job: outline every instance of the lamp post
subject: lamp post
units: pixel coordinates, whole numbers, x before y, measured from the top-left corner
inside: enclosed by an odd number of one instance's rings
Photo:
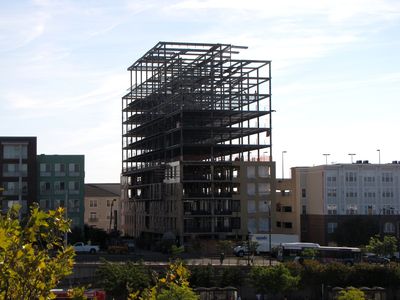
[[[110,218],[109,231],[111,234],[112,221],[113,211],[113,207],[114,203],[116,200],[117,199],[113,199],[111,203],[110,212]]]
[[[327,166],[328,162],[328,156],[331,154],[326,153],[322,155],[325,156],[325,163]]]
[[[268,201],[267,206],[268,204],[268,212],[269,216],[268,220],[269,220],[268,224],[269,228],[269,264],[271,267],[272,263],[271,257],[272,253],[272,239],[271,241],[272,236],[272,232],[271,211],[271,201]]]
[[[353,153],[350,153],[347,155],[351,156],[351,163],[353,163],[353,156],[357,155]]]
[[[286,151],[282,151],[282,179],[284,179],[284,154],[288,152]]]
[[[381,163],[381,156],[380,149],[377,149],[378,155],[378,161],[380,165]]]

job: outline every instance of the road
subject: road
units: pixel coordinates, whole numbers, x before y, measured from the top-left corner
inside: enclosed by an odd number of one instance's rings
[[[168,264],[170,260],[171,256],[163,253],[143,250],[139,250],[135,252],[127,254],[110,254],[103,252],[95,254],[78,254],[75,259],[76,262],[83,263],[96,263],[104,260],[117,262],[130,261],[138,261],[142,260],[145,264]],[[269,258],[262,256],[254,256],[253,260],[249,257],[246,256],[241,258],[234,256],[227,256],[223,261],[222,265],[240,265],[244,266],[249,265],[270,265]],[[188,265],[221,265],[219,257],[194,257],[186,254],[179,255]],[[276,265],[277,261],[271,259],[271,265]]]

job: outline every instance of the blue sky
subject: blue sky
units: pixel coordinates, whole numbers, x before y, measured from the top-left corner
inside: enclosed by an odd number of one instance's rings
[[[326,163],[323,153],[330,153],[328,163],[351,162],[348,153],[356,153],[354,160],[367,160],[377,164],[379,148],[382,162],[400,160],[398,129],[400,105],[400,2],[384,0],[278,0],[185,0],[81,1],[35,0],[31,1],[2,1],[0,5],[0,136],[38,136],[38,153],[53,154],[84,154],[86,161],[86,182],[118,182],[121,166],[121,98],[129,85],[129,74],[125,69],[159,41],[215,42],[249,46],[238,57],[245,58],[272,60],[273,121],[273,155],[277,165],[277,176],[281,175],[281,153],[285,150],[285,175],[292,166],[312,166]]]

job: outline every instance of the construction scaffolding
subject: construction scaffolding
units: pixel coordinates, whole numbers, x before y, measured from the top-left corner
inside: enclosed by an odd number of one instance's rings
[[[256,162],[272,162],[271,105],[271,61],[233,59],[245,47],[221,44],[160,42],[129,67],[131,83],[128,93],[122,98],[122,174],[128,177],[130,200],[137,203],[134,224],[137,235],[147,232],[155,234],[171,231],[178,235],[184,235],[193,232],[218,232],[219,228],[223,230],[229,222],[214,220],[196,220],[192,222],[185,221],[187,213],[187,200],[191,198],[206,200],[211,206],[210,212],[216,208],[219,201],[224,198],[230,201],[222,204],[227,212],[232,211],[232,195],[235,184],[232,180],[235,170],[233,162],[249,161]]]

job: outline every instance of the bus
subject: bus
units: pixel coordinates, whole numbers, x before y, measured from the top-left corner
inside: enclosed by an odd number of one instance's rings
[[[322,263],[339,262],[350,265],[361,262],[361,249],[353,247],[343,247],[321,246],[315,243],[282,243],[278,248],[278,261],[286,261],[303,259],[305,258],[318,260]],[[308,249],[315,250],[315,257],[304,257],[304,252]]]

